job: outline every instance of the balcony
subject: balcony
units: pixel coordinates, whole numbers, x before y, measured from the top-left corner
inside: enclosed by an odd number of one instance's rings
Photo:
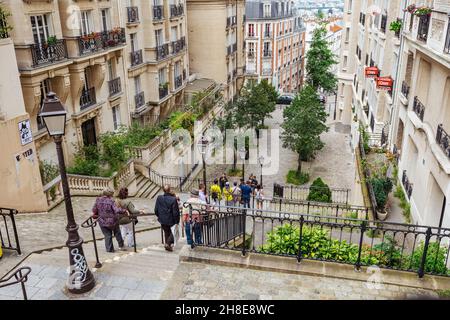
[[[420,101],[417,96],[415,96],[413,104],[413,110],[419,118],[420,118],[422,122],[424,118],[425,107]]]
[[[450,161],[450,137],[444,129],[442,124],[440,124],[437,129],[436,140],[437,144],[440,146],[444,153]]]
[[[141,92],[135,95],[135,105],[136,109],[140,109],[139,108],[145,105],[145,97],[144,92]]]
[[[426,42],[428,37],[429,26],[430,22],[430,16],[426,15],[419,17],[419,22],[417,34],[417,38],[418,40]]]
[[[184,15],[184,8],[183,4],[178,4],[180,5],[171,5],[170,8],[170,12],[171,18],[177,18],[183,15]]]
[[[130,24],[140,23],[139,22],[139,12],[138,7],[127,7],[127,18],[128,18],[127,22]]]
[[[174,80],[174,84],[176,90],[177,89],[181,87],[183,83],[183,80],[182,75],[178,75],[180,76],[176,76]]]
[[[401,93],[402,93],[404,97],[408,99],[410,88],[410,86],[404,81],[402,82]]]
[[[408,197],[408,199],[410,199],[412,194],[413,189],[412,187],[412,183],[410,183],[408,178],[406,174],[406,170],[403,171],[402,179],[402,183],[404,187]]]
[[[122,28],[116,28],[110,31],[102,32],[93,32],[89,34],[77,37],[79,48],[80,55],[84,55],[98,52],[98,51],[119,46],[125,44],[126,42],[125,30]]]
[[[103,48],[110,48],[125,44],[126,44],[126,38],[125,29],[123,28],[115,28],[109,31],[103,32],[102,33]]]
[[[159,98],[160,100],[164,98],[168,95],[169,92],[168,87],[168,83],[164,84],[160,84],[159,87]]]
[[[272,38],[273,33],[270,31],[265,31],[264,34],[264,38]]]
[[[234,43],[232,46],[232,50],[233,54],[235,52],[237,52],[237,43]]]
[[[185,47],[185,37],[182,37],[181,39],[171,42],[172,52],[172,54],[176,54],[183,50]]]
[[[130,53],[131,61],[131,66],[133,67],[139,65],[143,63],[143,53],[142,49]]]
[[[56,40],[56,42],[51,44],[45,43],[40,43],[31,45],[31,51],[33,64],[32,67],[34,68],[42,65],[51,64],[60,61],[65,60],[68,56],[66,42],[65,40]]]
[[[161,60],[167,57],[168,57],[169,53],[169,45],[167,44],[162,44],[164,45],[157,46],[156,49],[156,56],[157,60]]]
[[[94,87],[87,89],[87,90],[83,88],[80,99],[80,110],[84,110],[84,109],[88,108],[93,105],[96,104],[96,95],[95,88]]]
[[[272,56],[272,51],[268,50],[264,50],[263,53],[263,58],[271,58]]]
[[[121,78],[119,76],[118,78],[111,80],[108,82],[109,92],[109,96],[112,97],[122,92],[121,82]]]
[[[155,21],[159,21],[164,19],[164,7],[162,5],[158,5],[153,7],[153,20]]]

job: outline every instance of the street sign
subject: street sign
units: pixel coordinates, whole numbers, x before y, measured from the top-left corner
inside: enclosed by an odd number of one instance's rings
[[[21,142],[22,146],[30,143],[34,140],[33,139],[31,128],[30,121],[29,119],[22,121],[18,124],[20,139],[21,137]]]

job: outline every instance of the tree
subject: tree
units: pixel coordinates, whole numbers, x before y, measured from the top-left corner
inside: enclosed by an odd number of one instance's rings
[[[236,129],[236,123],[234,120],[234,113],[235,113],[237,109],[235,103],[229,102],[225,107],[225,115],[223,118],[217,119],[217,124],[218,128],[222,131],[224,139],[225,144],[227,140],[227,130],[232,129]],[[235,171],[237,167],[237,140],[235,137],[233,145],[233,170]]]
[[[268,104],[264,106],[263,105],[264,110],[262,110],[265,114],[262,121],[261,126],[264,127],[264,120],[267,118],[272,118],[271,113],[275,111],[276,105],[278,98],[279,95],[275,87],[268,82],[267,79],[263,79],[258,86],[260,86],[264,92],[268,99]]]
[[[313,37],[310,48],[306,55],[307,59],[306,70],[307,71],[306,82],[307,83],[317,90],[322,89],[326,92],[333,92],[337,85],[337,80],[336,75],[331,72],[332,65],[338,64],[335,56],[329,47],[326,37],[327,31],[323,23],[320,26],[313,31]]]
[[[322,149],[324,145],[320,138],[321,133],[329,131],[325,123],[327,114],[320,102],[316,89],[310,85],[306,85],[296,97],[291,105],[286,108],[283,113],[284,121],[282,125],[283,132],[282,137],[283,146],[290,149],[299,155],[297,172],[301,174],[302,162],[303,159],[309,160],[317,151]]]

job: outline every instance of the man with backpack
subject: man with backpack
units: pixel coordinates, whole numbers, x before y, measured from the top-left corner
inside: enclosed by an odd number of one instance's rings
[[[220,205],[220,202],[222,198],[222,194],[221,189],[218,183],[218,181],[216,178],[213,185],[211,185],[210,190],[211,197],[214,204],[216,206]]]

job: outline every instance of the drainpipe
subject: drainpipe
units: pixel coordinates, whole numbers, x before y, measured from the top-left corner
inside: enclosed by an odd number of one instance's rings
[[[393,90],[393,98],[392,96],[393,104],[392,111],[390,117],[389,123],[391,124],[390,127],[388,141],[388,148],[391,152],[393,150],[394,140],[395,142],[394,133],[398,133],[397,132],[398,121],[399,113],[399,98],[398,92],[401,87],[401,84],[399,80],[400,68],[403,62],[404,37],[403,32],[405,28],[406,15],[406,11],[407,1],[405,1],[405,7],[403,8],[403,12],[402,29],[400,35],[400,45],[395,77],[395,87]],[[392,119],[396,119],[395,123]],[[396,138],[397,134],[395,134]]]

